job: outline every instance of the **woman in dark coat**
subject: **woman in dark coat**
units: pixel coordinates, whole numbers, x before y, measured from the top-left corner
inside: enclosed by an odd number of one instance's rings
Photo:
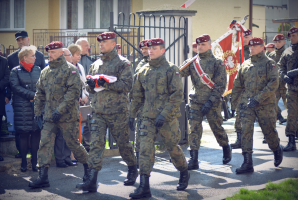
[[[14,123],[15,131],[20,133],[20,147],[22,158],[21,171],[24,172],[27,170],[27,161],[26,157],[28,152],[29,144],[29,139],[31,135],[30,144],[31,142],[31,156],[32,170],[37,172],[37,152],[39,147],[40,137],[40,130],[37,124],[34,119],[34,109],[33,111],[34,98],[36,90],[36,84],[40,76],[41,70],[39,66],[34,66],[36,46],[27,46],[22,48],[18,55],[20,64],[19,66],[15,67],[11,70],[10,79],[10,83],[13,94],[12,104],[14,112]]]

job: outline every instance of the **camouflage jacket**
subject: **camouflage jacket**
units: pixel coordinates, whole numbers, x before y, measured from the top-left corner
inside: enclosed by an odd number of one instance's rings
[[[267,56],[272,59],[277,63],[278,63],[281,57],[281,56],[285,49],[284,45],[283,47],[279,49],[274,49],[276,50],[272,52]],[[285,84],[286,84],[283,79],[280,78],[279,81],[279,87],[278,89],[282,90],[286,90]]]
[[[268,55],[272,52],[266,51],[265,54],[266,56],[270,56]]]
[[[249,59],[250,51],[249,49],[249,45],[245,45],[244,48],[244,61],[248,59]],[[240,63],[242,63],[242,50],[240,50]]]
[[[154,119],[160,114],[165,117],[167,121],[171,121],[176,118],[181,116],[180,109],[180,105],[182,101],[183,89],[178,67],[171,63],[166,60],[165,55],[163,55],[157,59],[151,60],[141,68],[137,76],[136,81],[133,87],[133,98],[131,104],[130,117],[135,118],[137,112],[142,105],[144,105],[143,110],[143,117]]]
[[[249,98],[254,97],[255,100],[259,102],[259,105],[264,105],[272,103],[275,103],[276,98],[275,95],[275,91],[277,90],[279,82],[278,71],[274,61],[266,56],[264,52],[259,53],[259,54],[251,56],[251,58],[245,61],[241,66],[235,79],[233,88],[232,93],[232,98],[231,102],[232,104],[232,108],[236,107],[240,97],[240,108],[245,109],[249,100]]]
[[[89,71],[89,75],[103,74],[117,77],[117,81],[113,83],[106,83],[102,86],[106,89],[99,92],[95,92],[93,87],[92,89],[86,82],[86,87],[88,92],[94,95],[91,101],[91,106],[92,112],[103,114],[113,114],[127,112],[129,107],[129,103],[128,94],[132,87],[133,79],[132,71],[130,62],[125,58],[117,53],[116,49],[113,49],[112,51],[106,54],[100,54],[100,58],[91,65]]]
[[[45,108],[43,117],[44,121],[52,122],[52,114],[56,109],[62,116],[58,122],[70,122],[79,121],[80,114],[79,113],[79,101],[81,86],[81,82],[78,69],[74,66],[65,60],[64,56],[60,56],[58,59],[49,62],[49,66],[48,66],[41,71],[41,74],[36,86],[37,91],[35,95],[35,109],[34,107],[35,116],[40,116],[44,107]]]
[[[199,104],[203,104],[210,100],[214,103],[218,102],[225,90],[227,82],[227,75],[225,67],[223,62],[219,59],[215,58],[210,49],[207,52],[199,54],[200,58],[200,63],[203,70],[212,80],[215,84],[213,89],[209,89],[207,85],[203,84],[200,79],[198,74],[195,69],[193,63],[192,63],[182,71],[180,72],[182,77],[186,77],[190,75],[193,86],[190,92],[189,96],[192,101]],[[186,63],[187,61],[183,62]]]
[[[284,75],[286,75],[288,71],[293,70],[298,70],[296,67],[296,69],[294,68],[296,60],[298,59],[298,43],[293,45],[293,44],[284,51],[278,63],[279,71],[280,69],[280,76],[283,80]],[[298,91],[298,76],[293,79],[293,84],[287,85],[289,90]]]

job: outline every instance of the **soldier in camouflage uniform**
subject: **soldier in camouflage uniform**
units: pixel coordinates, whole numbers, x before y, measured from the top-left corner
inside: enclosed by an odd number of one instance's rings
[[[133,124],[138,110],[143,106],[143,112],[142,110],[143,119],[140,128],[140,181],[140,185],[135,192],[130,194],[130,197],[137,198],[150,197],[151,195],[149,183],[149,177],[153,167],[155,158],[155,148],[154,143],[159,133],[175,167],[180,171],[180,177],[177,190],[182,190],[186,189],[190,175],[187,169],[187,163],[183,152],[178,143],[180,141],[181,133],[179,126],[178,117],[181,116],[180,109],[180,105],[182,101],[183,89],[181,79],[179,75],[179,69],[174,65],[166,60],[164,53],[165,52],[164,41],[159,38],[148,40],[149,54],[150,58],[149,63],[143,66],[137,75],[136,81],[133,87],[133,98],[130,111],[129,127],[133,130]]]
[[[197,43],[195,42],[193,42],[192,46],[193,54],[192,54],[194,58],[195,54],[196,56],[198,52],[197,47]]]
[[[234,116],[235,111],[236,109],[236,118],[234,126],[237,134],[237,138],[235,143],[231,144],[232,149],[236,149],[241,148],[241,136],[242,130],[240,117],[239,112],[239,102],[234,102],[233,104],[231,103],[232,116]],[[244,31],[243,34],[244,55],[244,60],[250,59],[249,58],[249,53],[250,55],[249,46],[249,42],[252,38],[252,33],[250,29],[247,29],[247,31]],[[240,53],[240,57],[242,60],[242,57]],[[241,62],[242,64],[242,61]]]
[[[38,179],[28,185],[31,187],[35,188],[42,187],[49,187],[48,174],[48,170],[53,152],[55,137],[59,130],[61,131],[68,147],[72,151],[79,162],[83,163],[85,171],[83,179],[85,180],[88,175],[88,171],[87,159],[88,155],[84,147],[80,144],[78,139],[79,135],[79,101],[81,86],[81,82],[78,69],[70,63],[66,62],[62,48],[63,44],[60,42],[53,42],[48,45],[45,48],[49,55],[49,65],[42,72],[36,86],[37,91],[35,95],[35,106],[34,110],[35,114],[35,120],[38,121],[41,116],[44,107],[43,124],[41,132],[41,138],[38,153],[38,163],[40,170]]]
[[[265,55],[268,56],[269,56],[270,53],[274,51],[275,47],[275,44],[274,43],[270,43],[266,45],[265,48],[266,50]]]
[[[128,166],[128,171],[127,178],[124,182],[124,185],[133,185],[138,175],[136,164],[136,160],[134,155],[132,146],[129,140],[128,113],[129,104],[128,93],[131,90],[133,81],[131,66],[130,62],[125,58],[118,54],[115,47],[116,43],[115,40],[116,36],[114,32],[105,32],[98,35],[97,39],[100,44],[101,53],[100,58],[90,66],[89,75],[103,74],[117,77],[117,81],[113,83],[106,82],[104,79],[97,79],[96,82],[88,77],[86,87],[88,92],[94,95],[91,101],[92,120],[91,121],[91,143],[88,160],[89,172],[89,178],[83,183],[77,185],[77,189],[92,192],[97,192],[97,176],[102,167],[102,163],[106,140],[106,133],[108,127],[119,148],[119,151],[121,156]],[[104,90],[97,92],[95,90],[98,86],[106,88]]]
[[[137,120],[136,121],[135,140],[135,148],[137,163],[137,168],[139,168],[139,160],[140,142],[140,136],[139,138],[140,127],[142,120],[142,113],[143,105],[138,111],[136,117]],[[134,82],[135,82],[138,72],[141,70],[144,65],[148,63],[149,59],[148,48],[146,44],[148,40],[144,40],[139,43],[139,47],[143,55],[143,56],[136,68],[134,74]]]
[[[284,149],[284,151],[292,151],[296,150],[295,135],[298,128],[298,123],[297,125],[298,117],[298,61],[298,28],[292,27],[288,33],[288,37],[290,37],[291,42],[291,46],[286,49],[283,53],[280,59],[278,64],[280,71],[280,76],[287,84],[287,105],[288,113],[286,129],[286,134],[288,138],[289,136],[289,141],[287,145]]]
[[[279,99],[281,98],[281,96],[285,106],[286,106],[286,90],[285,83],[281,77],[279,80],[279,86],[277,90],[276,91],[276,106],[277,120],[279,120],[280,125],[288,120],[284,119],[282,115],[281,114],[281,110],[278,105]],[[272,59],[277,63],[279,62],[281,56],[285,49],[285,46],[284,46],[286,42],[283,34],[277,34],[273,39],[273,40],[275,44],[275,51],[272,52],[267,56]]]
[[[279,143],[278,134],[276,130],[276,114],[274,109],[271,108],[275,106],[275,92],[278,87],[279,82],[278,73],[278,69],[275,65],[274,61],[266,56],[263,51],[264,46],[262,38],[254,38],[249,41],[251,54],[250,59],[246,60],[241,66],[240,70],[239,70],[235,80],[232,92],[232,102],[238,102],[240,97],[240,104],[239,104],[242,129],[241,145],[244,161],[240,168],[236,168],[236,173],[240,174],[254,171],[252,160],[253,140],[253,132],[255,119],[257,118],[260,126],[267,141],[270,149],[274,152],[274,165],[277,167],[283,160],[282,148]]]

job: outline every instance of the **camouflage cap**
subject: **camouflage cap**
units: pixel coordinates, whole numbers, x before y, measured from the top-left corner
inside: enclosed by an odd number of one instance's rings
[[[59,41],[54,41],[45,46],[45,49],[48,53],[48,50],[52,50],[62,48],[63,47],[63,43]]]
[[[288,32],[288,37],[290,37],[290,34],[297,32],[298,32],[298,28],[296,27],[292,27]]]
[[[277,34],[273,39],[273,41],[278,41],[286,39],[285,38],[283,34]]]
[[[196,44],[199,44],[200,43],[209,41],[211,39],[209,35],[208,34],[204,34],[202,35],[197,38],[196,39]]]

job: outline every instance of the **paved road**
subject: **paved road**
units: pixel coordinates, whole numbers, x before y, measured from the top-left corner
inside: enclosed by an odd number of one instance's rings
[[[265,184],[269,181],[276,181],[291,177],[298,177],[298,152],[285,152],[283,161],[279,167],[274,167],[273,160],[273,154],[269,149],[267,144],[262,144],[263,135],[259,126],[255,122],[254,135],[254,149],[253,160],[255,172],[250,174],[238,175],[235,174],[235,169],[240,166],[243,161],[240,149],[233,150],[232,161],[226,165],[222,165],[222,150],[217,143],[207,123],[204,121],[204,131],[202,141],[202,147],[199,152],[200,169],[195,171],[190,171],[191,176],[188,188],[184,191],[176,191],[176,185],[180,175],[169,161],[169,156],[167,152],[161,153],[156,155],[156,162],[150,180],[152,199],[164,200],[182,199],[195,200],[208,198],[221,199],[235,192],[244,187],[251,188]],[[87,193],[83,194],[75,190],[75,184],[82,182],[83,171],[83,167],[80,163],[77,167],[70,167],[63,169],[51,166],[49,170],[51,187],[42,189],[29,189],[28,186],[29,181],[35,180],[38,174],[30,170],[23,174],[17,170],[9,170],[9,173],[0,173],[0,199],[19,199],[23,200],[46,199],[109,199],[114,200],[129,199],[129,194],[135,190],[139,185],[139,181],[133,186],[123,186],[123,181],[126,177],[127,167],[120,157],[104,158],[103,168],[98,175],[98,188],[97,193]],[[236,138],[236,133],[232,131],[234,119],[231,119],[223,124],[228,133],[230,142],[234,142]],[[282,145],[287,145],[287,138],[284,133],[286,123],[282,125],[277,124],[277,128]],[[189,158],[189,154],[186,147],[183,147],[186,157]],[[285,110],[282,115],[286,116]]]

